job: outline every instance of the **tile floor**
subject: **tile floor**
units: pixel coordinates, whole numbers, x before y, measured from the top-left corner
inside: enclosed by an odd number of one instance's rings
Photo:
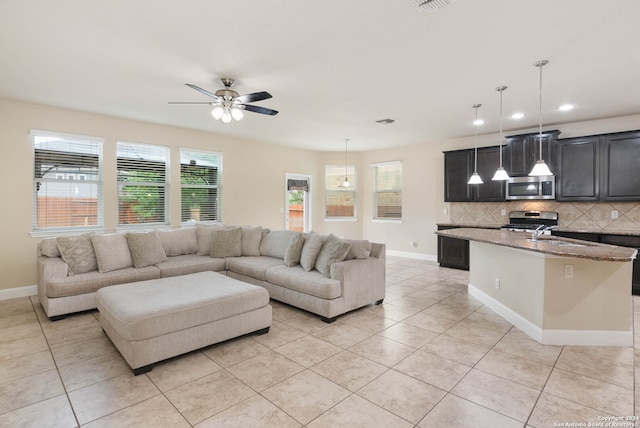
[[[333,324],[324,324],[317,317],[278,302],[273,302],[273,324],[269,334],[236,339],[157,364],[151,372],[135,377],[99,326],[97,312],[82,313],[51,324],[35,297],[0,301],[0,427],[163,427],[471,427],[553,427],[568,423],[581,424],[604,422],[603,417],[640,415],[633,392],[640,377],[635,371],[636,363],[640,368],[640,348],[544,346],[533,341],[466,293],[467,272],[439,268],[435,263],[391,257],[387,264],[387,295],[383,305],[366,307],[341,317]],[[640,297],[633,304],[640,321]]]

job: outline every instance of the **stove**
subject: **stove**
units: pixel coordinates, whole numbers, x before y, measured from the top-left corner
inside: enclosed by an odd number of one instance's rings
[[[541,226],[545,226],[550,228],[558,226],[558,212],[540,211],[511,211],[509,214],[509,223],[501,227],[501,230],[516,231],[531,232]],[[543,234],[549,234],[552,232],[548,229]]]

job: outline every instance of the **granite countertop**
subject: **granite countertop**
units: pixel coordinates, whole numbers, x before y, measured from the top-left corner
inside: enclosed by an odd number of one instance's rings
[[[527,241],[532,237],[530,233],[478,228],[456,228],[447,230],[435,231],[438,235],[487,243],[559,256],[583,258],[602,261],[618,261],[622,262],[631,261],[636,257],[637,250],[633,248],[622,247],[559,237],[551,235],[542,235],[537,243]],[[572,243],[577,245],[559,245],[558,242]],[[557,243],[544,242],[552,240]]]
[[[612,235],[635,236],[640,237],[640,230],[628,230],[618,229],[614,230],[606,229],[581,229],[566,227],[559,227],[553,230],[555,231],[562,232],[585,233],[595,234]],[[436,226],[467,228],[499,229],[505,224],[482,224],[460,223],[450,223],[436,223]]]

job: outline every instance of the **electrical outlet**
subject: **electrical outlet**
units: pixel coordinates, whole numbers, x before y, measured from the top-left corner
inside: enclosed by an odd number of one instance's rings
[[[500,279],[496,278],[495,281],[495,288],[496,290],[500,290]]]
[[[443,208],[443,214],[446,215],[448,214],[448,210],[447,208]]]
[[[617,219],[618,217],[618,211],[616,210],[612,210],[611,213],[611,218],[613,219]]]
[[[506,209],[501,209],[501,216],[506,216]]]
[[[573,278],[574,274],[574,266],[569,264],[568,264],[564,266],[565,272],[564,276],[566,277],[564,278]]]

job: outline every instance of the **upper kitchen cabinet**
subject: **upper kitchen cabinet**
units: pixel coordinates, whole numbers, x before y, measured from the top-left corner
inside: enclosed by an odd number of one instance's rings
[[[539,133],[533,134],[526,134],[507,137],[507,147],[505,159],[505,168],[510,176],[527,176],[537,161],[540,157],[539,141],[540,137]],[[542,158],[548,164],[554,173],[553,166],[555,161],[554,152],[555,142],[560,130],[542,132]]]
[[[556,155],[557,159],[555,167],[556,181],[556,201],[598,201],[600,197],[600,136],[594,136],[576,138],[564,139],[556,142]]]
[[[492,181],[493,174],[499,165],[500,147],[496,146],[478,148],[477,171],[484,183],[475,185],[466,184],[474,170],[475,154],[475,149],[468,149],[444,152],[445,158],[444,170],[445,174],[444,192],[445,202],[492,202],[505,200],[505,185],[503,181]]]
[[[635,201],[640,199],[640,131],[619,133],[603,135],[601,140],[602,174],[601,200],[609,201]]]

